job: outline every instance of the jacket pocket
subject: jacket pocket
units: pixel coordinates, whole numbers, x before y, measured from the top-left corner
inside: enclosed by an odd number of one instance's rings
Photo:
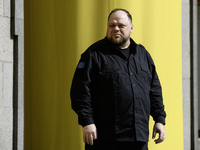
[[[108,74],[113,73],[119,70],[119,66],[115,64],[113,65],[108,65],[104,66],[100,72],[102,74]]]
[[[139,78],[143,85],[149,88],[150,88],[151,84],[151,82],[152,76],[148,67],[144,65],[140,65],[140,68],[141,70],[139,74]]]
[[[118,74],[119,69],[120,71],[119,66],[115,65],[110,66],[112,65],[106,65],[106,67],[105,65],[99,73],[99,81],[101,85],[101,83],[104,84],[112,84],[113,86],[113,75],[116,76],[114,75]]]

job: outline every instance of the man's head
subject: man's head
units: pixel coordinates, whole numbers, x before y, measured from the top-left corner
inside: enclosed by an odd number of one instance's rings
[[[127,48],[129,46],[130,42],[130,34],[131,34],[133,29],[132,18],[130,14],[127,10],[121,9],[115,9],[109,14],[108,19],[107,32],[107,36],[108,40],[120,48]]]

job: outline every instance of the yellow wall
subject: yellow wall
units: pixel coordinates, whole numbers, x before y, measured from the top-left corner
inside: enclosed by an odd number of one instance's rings
[[[91,44],[99,39],[104,38],[106,31],[106,25],[108,13],[113,9],[117,7],[128,9],[133,17],[134,28],[132,36],[135,41],[144,45],[151,54],[155,62],[157,69],[163,88],[164,103],[166,107],[167,116],[166,123],[166,139],[164,143],[157,145],[156,146],[150,138],[149,146],[149,150],[183,150],[183,136],[182,113],[182,61],[181,16],[181,0],[152,0],[150,1],[144,0],[54,0],[25,0],[25,95],[25,150],[83,150],[82,133],[81,128],[77,122],[77,116],[71,109],[69,93],[71,82],[75,68],[82,52]],[[152,118],[150,124],[150,136],[151,137],[153,125]]]

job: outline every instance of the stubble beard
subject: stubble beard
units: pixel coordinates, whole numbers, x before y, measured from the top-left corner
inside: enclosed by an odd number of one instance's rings
[[[116,46],[119,47],[125,45],[125,44],[129,39],[130,38],[126,38],[122,37],[116,38],[112,36],[109,38],[107,39]]]

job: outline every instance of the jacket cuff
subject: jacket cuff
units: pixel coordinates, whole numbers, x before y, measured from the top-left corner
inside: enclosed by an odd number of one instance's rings
[[[161,124],[165,125],[165,118],[163,116],[159,116],[155,119],[155,123],[163,123]]]
[[[89,125],[90,124],[94,124],[94,122],[93,118],[81,119],[79,118],[78,120],[79,124],[83,127]]]

